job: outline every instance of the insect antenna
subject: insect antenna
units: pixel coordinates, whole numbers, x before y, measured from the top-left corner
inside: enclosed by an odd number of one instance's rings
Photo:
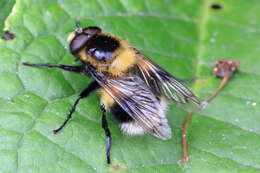
[[[75,28],[76,26],[75,32],[77,33],[81,33],[82,31],[81,24],[80,20],[76,20],[75,23]]]
[[[78,29],[82,28],[81,27],[80,28],[81,24],[80,20],[76,20],[75,23],[76,28]]]

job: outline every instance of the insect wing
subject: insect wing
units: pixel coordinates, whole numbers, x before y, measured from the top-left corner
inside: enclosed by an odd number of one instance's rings
[[[94,79],[108,92],[122,109],[137,122],[142,127],[149,133],[159,138],[163,139],[167,139],[171,138],[171,130],[164,115],[160,113],[161,109],[161,105],[158,99],[151,91],[139,76],[123,76],[118,79],[114,79],[105,75],[102,73],[95,71],[94,73],[92,70],[91,74]]]
[[[165,95],[166,97],[175,101],[182,104],[191,103],[193,103],[196,107],[200,107],[200,102],[194,94],[184,85],[174,77],[156,64],[152,62],[147,58],[141,54],[139,54],[140,58],[140,63],[137,64],[139,74],[141,77],[150,88],[155,92],[159,94]]]

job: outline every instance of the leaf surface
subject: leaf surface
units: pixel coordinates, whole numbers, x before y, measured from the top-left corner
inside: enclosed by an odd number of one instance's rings
[[[10,14],[5,22],[6,28],[16,34],[16,38],[11,41],[0,41],[0,156],[1,163],[0,172],[108,172],[158,172],[162,173],[177,172],[244,172],[249,173],[259,172],[260,166],[260,116],[259,109],[260,99],[259,85],[260,81],[259,62],[260,25],[259,18],[260,4],[258,0],[247,1],[243,0],[167,0],[159,1],[155,0],[143,1],[132,0],[128,1],[111,0],[107,1],[95,0],[26,0],[17,0]],[[190,162],[184,165],[180,162],[182,158],[181,137],[181,125],[188,112],[171,105],[167,114],[173,133],[173,138],[167,141],[163,141],[148,135],[142,136],[125,136],[110,118],[109,123],[113,137],[112,154],[113,167],[106,166],[105,153],[105,140],[103,131],[100,124],[101,116],[99,109],[99,94],[93,94],[87,99],[81,101],[73,118],[59,135],[53,135],[52,130],[58,127],[63,121],[70,107],[78,94],[92,81],[84,76],[53,69],[24,67],[20,63],[24,61],[47,63],[75,64],[73,56],[69,53],[66,39],[70,32],[74,30],[76,20],[81,20],[82,26],[97,25],[106,32],[115,34],[127,40],[132,45],[175,76],[179,78],[197,77],[196,83],[189,85],[202,101],[216,88],[221,79],[212,78],[211,73],[212,66],[216,60],[224,58],[240,60],[240,72],[233,77],[224,90],[207,108],[194,115],[188,131],[188,147],[190,158]],[[211,4],[220,5],[220,9],[213,9]]]

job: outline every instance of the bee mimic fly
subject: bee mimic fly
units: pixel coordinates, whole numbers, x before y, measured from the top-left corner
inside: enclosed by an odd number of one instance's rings
[[[59,68],[63,70],[84,74],[92,78],[93,82],[82,91],[77,98],[71,108],[67,116],[66,120],[62,123],[60,127],[54,130],[55,134],[63,128],[71,118],[80,100],[90,95],[93,91],[97,90],[101,97],[101,104],[100,108],[102,113],[102,119],[101,123],[105,133],[106,139],[106,153],[107,163],[110,164],[111,135],[106,118],[106,114],[108,111],[124,133],[131,135],[139,135],[147,133],[161,139],[165,140],[171,138],[171,129],[168,124],[165,114],[166,110],[167,101],[172,100],[181,104],[191,103],[199,108],[200,102],[190,90],[174,77],[130,45],[124,40],[114,35],[103,32],[99,27],[94,26],[90,26],[86,28],[77,28],[68,38],[70,52],[82,63],[78,66],[73,66],[58,64],[48,64],[23,62],[23,65],[30,66],[42,66],[54,68]]]

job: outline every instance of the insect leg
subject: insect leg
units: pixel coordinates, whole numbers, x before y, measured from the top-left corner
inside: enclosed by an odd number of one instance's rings
[[[51,64],[35,63],[23,62],[22,64],[26,66],[43,66],[53,68],[59,68],[66,71],[78,72],[79,73],[83,71],[83,66],[72,66],[60,64]]]
[[[101,106],[102,116],[102,127],[104,130],[106,137],[106,154],[107,164],[110,164],[111,162],[110,157],[111,141],[111,135],[108,125],[106,118],[106,111],[104,107],[105,106]]]
[[[99,87],[98,83],[95,81],[93,81],[87,88],[83,90],[75,101],[70,110],[65,121],[64,121],[60,127],[54,130],[53,131],[54,134],[58,133],[67,123],[72,117],[72,115],[75,111],[76,107],[80,100],[87,97],[88,96],[95,90]]]

